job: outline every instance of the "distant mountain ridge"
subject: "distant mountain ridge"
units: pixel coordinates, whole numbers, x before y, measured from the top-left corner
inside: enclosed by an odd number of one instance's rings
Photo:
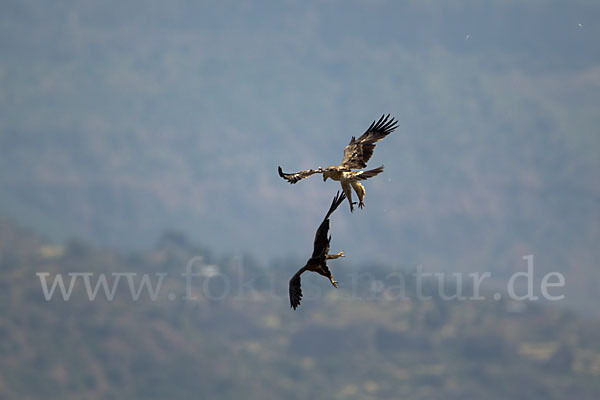
[[[600,188],[597,183],[600,88],[599,4],[581,0],[567,3],[552,1],[435,4],[431,2],[333,2],[305,5],[273,2],[270,6],[213,4],[183,1],[168,4],[108,1],[103,3],[11,1],[0,4],[0,41],[5,56],[0,63],[0,213],[63,242],[71,238],[123,249],[145,249],[162,229],[173,228],[220,252],[251,252],[265,264],[274,257],[299,256],[309,247],[313,232],[336,187],[313,179],[291,187],[277,176],[276,165],[292,170],[339,163],[344,145],[384,112],[399,119],[399,128],[378,147],[371,164],[385,164],[385,173],[367,183],[366,209],[351,216],[341,213],[333,229],[340,248],[351,250],[348,259],[448,271],[488,270],[508,276],[518,268],[522,255],[534,254],[541,270],[564,272],[571,300],[583,307],[598,300],[598,229]]]
[[[216,257],[176,233],[166,233],[154,247],[143,252],[125,253],[74,242],[61,247],[2,220],[0,224],[0,300],[4,308],[0,321],[0,396],[5,398],[94,399],[120,398],[141,399],[187,398],[191,395],[214,399],[242,396],[247,399],[317,397],[324,392],[340,398],[391,398],[428,399],[434,393],[444,398],[502,398],[559,399],[575,395],[580,399],[596,399],[600,391],[600,346],[598,321],[583,319],[576,314],[526,301],[516,308],[511,302],[422,300],[397,301],[369,296],[369,280],[362,280],[353,295],[350,279],[353,272],[336,265],[340,289],[319,286],[319,281],[306,278],[306,297],[300,309],[292,313],[285,294],[287,279],[298,265],[281,259],[276,267],[264,267],[245,257],[241,264],[228,257]],[[123,277],[110,302],[100,288],[93,302],[87,298],[81,274],[68,301],[62,300],[59,289],[47,302],[38,275],[50,282],[60,274],[68,281],[70,273],[88,274],[92,289],[103,274],[111,287],[117,274],[130,273],[136,284],[145,273],[155,286],[157,274],[167,275],[155,301],[144,290],[135,302]],[[181,275],[190,259],[201,256],[205,262],[195,264],[191,291],[195,299],[185,300],[186,282]],[[390,268],[364,266],[359,272],[385,277]],[[228,278],[230,292],[222,283]],[[275,274],[274,286],[268,280]]]

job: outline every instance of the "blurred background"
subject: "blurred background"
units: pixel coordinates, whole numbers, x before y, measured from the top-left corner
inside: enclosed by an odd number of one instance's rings
[[[527,399],[598,398],[600,394],[600,291],[600,131],[600,3],[591,0],[469,1],[267,1],[258,3],[223,1],[4,1],[0,5],[0,274],[0,399],[51,398],[285,398]],[[278,164],[287,172],[339,164],[351,136],[360,136],[373,120],[388,112],[400,122],[397,130],[379,143],[368,167],[386,166],[383,174],[366,182],[366,207],[351,215],[345,203],[332,217],[332,251],[345,250],[346,258],[330,262],[340,290],[316,275],[302,277],[313,291],[295,313],[289,309],[286,280],[311,256],[314,233],[340,184],[315,176],[291,186],[277,175]],[[565,276],[564,299],[556,302],[446,301],[435,296],[430,301],[392,301],[377,288],[391,273],[410,274],[415,268],[448,273],[491,272],[486,291],[502,293],[510,276],[526,269],[528,254],[534,254],[535,288],[549,271]],[[115,273],[168,274],[158,299],[132,299],[127,286],[118,287],[114,300],[89,299],[81,280],[67,302],[58,295],[46,301],[38,272],[65,276],[72,271],[106,275],[111,284]],[[204,259],[203,276],[197,277],[198,300],[183,300],[185,265],[197,255]]]

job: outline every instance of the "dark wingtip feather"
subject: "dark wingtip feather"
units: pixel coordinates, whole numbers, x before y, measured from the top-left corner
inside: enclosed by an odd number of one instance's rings
[[[290,307],[296,310],[299,305],[300,305],[303,295],[302,293],[300,277],[296,275],[289,281],[289,291]]]
[[[346,194],[343,192],[337,191],[336,195],[333,199],[332,203],[324,219],[325,222],[331,215],[339,206],[346,198]]]
[[[391,114],[386,114],[388,115],[383,114],[381,118],[377,122],[373,122],[367,131],[367,132],[371,131],[379,133],[385,136],[386,135],[394,131],[397,127],[397,122],[393,117],[390,119]]]
[[[280,177],[281,177],[287,181],[292,184],[296,183],[299,179],[291,174],[287,174],[283,172],[281,167],[279,165],[278,168],[278,172]]]
[[[332,203],[332,208],[331,212],[335,211],[340,204],[346,199],[346,194],[343,192],[337,191],[336,195]]]

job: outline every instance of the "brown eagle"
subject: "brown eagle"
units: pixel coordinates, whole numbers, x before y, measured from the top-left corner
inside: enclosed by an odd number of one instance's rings
[[[331,273],[327,265],[327,260],[339,258],[344,256],[343,250],[336,254],[329,254],[331,235],[328,236],[329,226],[329,217],[346,198],[345,194],[338,191],[332,202],[331,206],[324,219],[317,230],[315,235],[313,252],[311,258],[307,261],[306,265],[299,270],[289,281],[289,295],[291,307],[295,310],[300,304],[302,298],[301,281],[300,275],[306,271],[313,271],[328,278],[333,286],[337,288],[338,286]]]
[[[375,176],[383,171],[383,165],[375,169],[363,171],[353,171],[353,169],[358,169],[365,168],[368,161],[372,156],[376,143],[395,130],[398,122],[388,116],[383,115],[378,121],[374,121],[366,131],[357,139],[353,136],[349,143],[344,150],[344,157],[342,163],[337,166],[331,166],[325,169],[320,168],[305,170],[295,173],[284,173],[279,165],[278,169],[279,175],[286,180],[293,184],[305,178],[317,173],[322,173],[324,182],[329,178],[342,182],[341,183],[342,188],[350,204],[350,211],[354,210],[352,199],[352,187],[358,196],[360,209],[364,207],[365,188],[359,181]]]

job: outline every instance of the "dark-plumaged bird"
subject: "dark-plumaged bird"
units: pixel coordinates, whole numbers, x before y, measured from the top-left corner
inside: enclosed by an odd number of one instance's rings
[[[343,250],[336,254],[329,254],[330,247],[331,235],[328,236],[329,230],[329,217],[346,198],[345,194],[338,191],[332,202],[331,206],[324,219],[317,230],[315,235],[313,252],[311,258],[307,261],[306,265],[299,270],[289,281],[289,295],[291,307],[295,310],[300,304],[302,298],[301,279],[301,274],[307,271],[315,272],[328,278],[333,286],[337,288],[338,284],[334,279],[327,265],[327,260],[339,258],[344,256]]]
[[[284,173],[279,165],[278,169],[279,175],[286,180],[293,184],[305,178],[317,173],[322,173],[324,182],[329,178],[340,182],[343,190],[349,202],[351,211],[354,210],[352,199],[352,188],[356,193],[359,200],[359,208],[364,208],[365,187],[359,182],[375,176],[383,171],[383,165],[375,169],[363,171],[352,171],[356,169],[366,168],[367,164],[373,153],[376,143],[395,130],[398,122],[388,116],[383,115],[378,121],[374,121],[364,133],[357,139],[353,136],[349,143],[344,150],[344,157],[342,163],[337,166],[331,166],[324,169],[320,168],[300,171],[296,173]]]

